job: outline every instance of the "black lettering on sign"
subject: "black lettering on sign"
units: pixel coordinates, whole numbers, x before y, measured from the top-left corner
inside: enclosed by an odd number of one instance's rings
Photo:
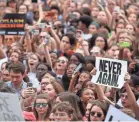
[[[99,76],[96,82],[97,83],[101,84],[102,74],[102,72],[100,72]]]
[[[117,82],[118,84],[119,75],[113,74],[109,74],[104,72],[100,72],[99,76],[96,82],[97,83],[105,85],[109,85],[113,86],[118,87],[118,86]]]
[[[103,73],[103,77],[102,84],[106,84],[107,80],[107,73]]]
[[[109,74],[107,81],[107,85],[111,85],[111,74]]]
[[[113,72],[112,70],[113,74],[117,74],[117,62],[113,62]]]
[[[103,72],[104,71],[104,67],[103,60],[100,60],[99,71],[101,72],[102,71]]]
[[[121,75],[121,71],[122,65],[121,63],[113,62],[105,60],[100,60],[99,71],[102,72],[106,72],[112,74],[117,74]]]
[[[112,62],[111,64],[109,60],[109,66],[108,64],[109,68],[109,72],[111,72],[113,67],[113,63]]]
[[[106,60],[102,61],[104,62],[104,72],[108,72],[108,67],[107,69],[108,65],[108,61],[104,61]]]
[[[121,75],[121,72],[122,64],[120,63],[119,62],[117,67],[118,73],[117,74]]]
[[[119,75],[113,74],[111,85],[117,87],[118,87],[118,83],[117,85],[118,81]]]
[[[9,105],[7,102],[7,100],[10,98],[6,97],[3,97],[5,98],[0,97],[0,111],[3,111],[4,108],[7,112],[12,112],[12,110],[10,110]]]
[[[96,82],[97,83],[105,85],[108,85],[118,87],[118,83],[119,75],[121,75],[121,72],[122,64],[117,62],[112,61],[102,60],[100,59],[99,69],[100,73],[98,78]]]
[[[108,121],[112,121],[113,120],[113,116],[111,115]]]

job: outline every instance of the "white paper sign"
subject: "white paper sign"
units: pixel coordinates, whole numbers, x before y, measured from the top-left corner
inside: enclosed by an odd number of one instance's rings
[[[0,93],[0,121],[24,121],[22,114],[20,103],[18,96],[16,94],[4,93]]]
[[[138,121],[133,118],[129,116],[121,111],[117,109],[111,105],[110,106],[107,113],[105,120],[105,122],[116,121],[120,122],[121,121]]]
[[[121,88],[124,84],[124,77],[127,72],[127,61],[124,61],[113,59],[104,58],[96,57],[96,68],[97,70],[96,75],[93,76],[92,81],[93,83],[103,85],[112,87],[117,88]]]

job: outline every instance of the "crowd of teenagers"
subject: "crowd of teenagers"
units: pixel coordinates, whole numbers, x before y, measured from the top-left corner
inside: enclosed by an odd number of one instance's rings
[[[24,29],[25,31],[25,35],[0,35],[0,92],[4,92],[16,94],[18,95],[24,118],[27,121],[104,121],[108,111],[109,106],[111,105],[134,119],[139,120],[139,108],[138,104],[139,82],[139,0],[39,0],[36,2],[29,0],[0,0],[0,19],[6,14],[25,14],[27,19]],[[96,75],[97,70],[95,65],[96,61],[96,57],[99,57],[127,61],[128,66],[123,87],[121,89],[95,84],[91,80],[94,75]],[[121,116],[117,112],[116,117]]]

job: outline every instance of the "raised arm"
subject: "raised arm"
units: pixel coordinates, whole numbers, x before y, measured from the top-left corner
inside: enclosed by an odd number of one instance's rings
[[[102,6],[98,1],[97,4],[103,11],[105,11],[108,21],[108,23],[107,23],[110,28],[111,26],[112,20],[112,16],[107,6],[107,5],[106,1],[105,4]]]
[[[42,20],[44,16],[43,13],[42,2],[39,0],[38,0],[39,10],[39,21],[38,19],[37,24],[39,24]]]
[[[2,47],[0,47],[0,59],[2,59],[6,57],[3,51]]]
[[[124,1],[126,0],[119,0],[119,4],[122,9],[124,9]]]
[[[95,88],[97,95],[98,99],[101,101],[105,101],[105,100],[114,106],[115,106],[115,103],[114,103],[105,96],[103,89],[101,85],[95,84]],[[97,73],[95,72],[97,71],[95,67],[90,73],[92,76],[92,77]]]
[[[49,64],[51,67],[52,69],[52,63],[50,55],[49,50],[47,45],[44,45],[45,57],[48,65]]]
[[[54,29],[50,26],[47,27],[49,31],[52,35],[56,43],[57,49],[58,51],[60,48],[60,39],[56,33],[55,33]]]
[[[2,37],[0,35],[0,40],[1,38],[0,43],[0,59],[2,59],[6,57],[6,56],[2,48]]]
[[[107,6],[105,6],[104,9],[105,12],[108,20],[108,26],[111,27],[112,20],[112,16]]]
[[[25,28],[26,34],[24,39],[25,43],[24,41],[25,44],[26,42],[27,48],[26,52],[32,52],[31,39],[29,32],[29,27],[30,26],[26,25],[26,30]]]
[[[79,73],[77,73],[73,75],[70,82],[69,86],[68,91],[73,92],[74,92],[75,86],[77,82],[77,78],[79,75]]]
[[[137,104],[136,99],[128,83],[128,81],[131,79],[125,79],[126,81],[124,85],[125,85],[125,88],[128,95],[128,100],[131,104],[132,106],[131,107],[133,108],[131,108],[135,114],[137,120],[139,120],[139,106]]]
[[[101,85],[95,84],[95,88],[97,95],[98,99],[102,101],[105,100],[105,98],[104,100],[105,95],[101,87]],[[95,68],[89,73],[92,75],[92,78],[95,74],[96,76],[97,69]]]

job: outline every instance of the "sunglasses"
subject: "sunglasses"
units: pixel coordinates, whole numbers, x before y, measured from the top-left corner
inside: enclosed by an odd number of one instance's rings
[[[66,61],[58,59],[57,62],[60,63],[60,62],[64,64]]]
[[[48,103],[35,103],[35,107],[39,108],[40,106],[45,107],[49,106],[48,105]]]
[[[91,111],[90,114],[92,116],[94,116],[96,113],[98,118],[102,117],[102,113],[98,112]]]

